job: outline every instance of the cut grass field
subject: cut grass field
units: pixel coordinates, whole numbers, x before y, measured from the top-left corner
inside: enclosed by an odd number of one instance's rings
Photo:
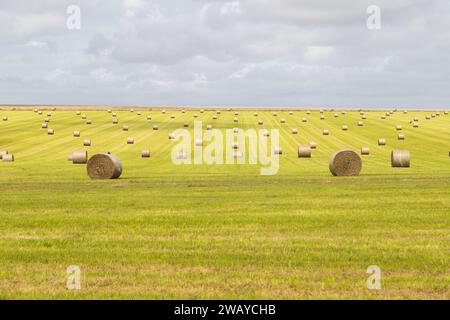
[[[93,123],[89,125],[74,113],[77,109],[52,111],[49,127],[56,131],[52,137],[41,127],[46,111],[40,116],[30,110],[8,110],[2,109],[0,117],[8,116],[8,121],[0,121],[0,150],[7,150],[17,158],[13,163],[0,162],[0,299],[77,299],[92,298],[107,299],[373,299],[450,299],[450,115],[424,120],[429,111],[398,112],[384,120],[379,119],[385,111],[367,111],[363,127],[358,127],[359,111],[350,111],[334,119],[333,112],[325,111],[326,120],[320,120],[319,111],[294,110],[292,116],[280,109],[276,118],[267,110],[258,110],[260,117],[253,117],[253,110],[239,110],[239,124],[233,123],[234,113],[223,110],[216,121],[211,118],[216,111],[170,110],[165,115],[159,110],[142,110],[141,116],[126,110],[117,111],[119,124],[114,126],[107,111],[90,109],[83,111]],[[279,128],[283,150],[278,175],[261,176],[258,165],[173,165],[170,155],[174,142],[168,140],[168,134],[188,121],[192,126],[194,112],[199,115],[198,119],[217,128]],[[88,149],[90,155],[107,150],[121,158],[124,169],[119,180],[93,181],[87,177],[85,165],[74,165],[66,160],[70,151]],[[358,152],[363,145],[371,148],[371,155],[363,157],[363,167],[360,177],[332,177],[328,168],[329,157],[339,149],[352,149]],[[390,168],[390,150],[403,149],[411,151],[411,168]],[[81,290],[70,291],[66,287],[66,268],[70,265],[78,265],[82,271]],[[382,274],[382,290],[368,290],[366,268],[371,265],[380,266]],[[297,146],[314,140],[318,145],[311,159],[297,159]],[[406,141],[397,141],[396,124],[402,124]],[[141,149],[151,149],[152,157],[146,160],[140,157]],[[420,128],[413,128],[409,122],[415,117],[420,118]],[[92,147],[83,148],[83,139],[92,139]],[[386,138],[387,146],[377,146],[378,138]],[[72,137],[73,130],[81,130],[81,138]],[[134,137],[135,145],[126,145],[127,137]],[[322,136],[322,129],[330,129],[330,136]],[[291,135],[291,128],[298,128],[299,135]],[[130,126],[130,132],[122,132],[122,125]],[[159,124],[160,131],[152,131],[153,124]],[[256,125],[259,118],[264,120],[264,126]],[[280,117],[286,118],[286,124],[279,124]],[[340,129],[344,124],[350,128],[347,132]]]

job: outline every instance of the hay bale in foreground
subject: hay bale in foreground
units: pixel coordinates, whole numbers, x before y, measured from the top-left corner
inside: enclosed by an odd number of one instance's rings
[[[145,149],[141,151],[141,157],[144,158],[150,158],[150,150],[146,149]]]
[[[329,168],[331,172],[334,176],[359,176],[362,166],[362,161],[359,155],[355,152],[351,150],[342,150],[335,153],[331,158],[329,164]]]
[[[370,153],[370,149],[367,147],[362,147],[361,150],[361,155],[369,155]]]
[[[7,155],[8,153],[8,151],[6,150],[0,150],[0,159],[2,159],[4,155]]]
[[[311,147],[309,146],[299,146],[298,149],[298,158],[311,158]]]
[[[113,155],[105,153],[101,153],[93,156],[88,160],[87,165],[87,172],[88,176],[92,179],[116,179],[120,177],[122,173],[122,165],[120,159]]]
[[[410,152],[406,150],[395,150],[391,152],[391,163],[392,167],[402,167],[409,168],[410,166],[410,158],[411,160]]]
[[[5,162],[14,162],[15,160],[14,155],[12,154],[6,154],[2,156],[2,161]]]
[[[88,160],[88,152],[83,150],[84,151],[76,151],[72,152],[69,156],[69,161],[72,161],[73,164],[86,164]]]

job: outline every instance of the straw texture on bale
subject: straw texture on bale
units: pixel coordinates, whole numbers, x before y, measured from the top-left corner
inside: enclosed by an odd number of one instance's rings
[[[311,158],[311,147],[309,146],[299,146],[298,149],[298,158]]]
[[[74,131],[73,134],[74,137],[80,137],[81,134],[80,131]]]
[[[335,153],[331,158],[329,164],[329,168],[331,172],[334,176],[355,176],[359,175],[362,167],[362,161],[359,155],[355,152],[351,150],[343,150]]]
[[[87,165],[87,170],[88,176],[92,179],[116,179],[120,177],[122,173],[122,165],[120,159],[113,155],[105,153],[101,153],[93,156],[88,160]]]
[[[381,146],[385,146],[386,144],[386,139],[382,138],[378,139],[378,145]]]
[[[14,162],[15,160],[14,155],[12,154],[7,154],[2,156],[2,161],[5,162]]]
[[[146,149],[145,149],[141,151],[141,157],[144,158],[149,158],[150,156],[150,150]]]
[[[361,150],[361,154],[364,155],[369,155],[370,153],[370,149],[367,147],[362,147]]]
[[[69,157],[69,160],[72,161],[73,164],[86,164],[88,160],[88,152],[86,151],[73,151]]]
[[[86,146],[91,146],[91,140],[87,139],[83,141],[83,145]]]
[[[404,167],[409,168],[410,166],[410,161],[411,159],[410,152],[406,150],[395,150],[391,152],[391,163],[392,167]]]

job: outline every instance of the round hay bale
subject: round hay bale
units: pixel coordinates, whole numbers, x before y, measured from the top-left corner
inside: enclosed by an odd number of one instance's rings
[[[8,153],[8,151],[6,150],[0,150],[0,159],[2,159],[4,155],[7,155]]]
[[[411,160],[410,152],[406,150],[395,150],[391,152],[391,163],[392,167],[404,167],[409,168],[410,166],[410,158]]]
[[[86,151],[73,151],[69,156],[69,160],[72,161],[73,164],[86,164],[88,160],[88,152]]]
[[[110,109],[107,110],[108,113],[112,113],[112,110]]]
[[[120,177],[122,173],[122,165],[120,159],[113,155],[105,153],[101,153],[93,156],[88,160],[87,165],[87,172],[88,176],[92,179],[116,179]]]
[[[78,111],[76,113],[77,116],[81,115],[81,113],[82,112]]]
[[[38,111],[38,115],[42,115],[44,113],[42,111]]]
[[[259,120],[258,123],[259,125],[263,125],[264,121],[263,123],[263,120]]]
[[[3,121],[8,121],[8,117],[6,116],[4,116],[3,119]]]
[[[170,119],[171,117],[171,119],[175,119],[175,115],[171,115]]]
[[[154,131],[159,130],[159,126],[157,125],[153,125],[153,130],[156,130]]]
[[[302,122],[305,123],[307,122],[307,118],[302,118]]]
[[[292,134],[298,134],[298,129],[294,128],[292,130]]]
[[[112,113],[112,117],[117,117],[117,113]]]
[[[258,113],[256,112],[252,115],[254,115],[254,117],[258,117]]]
[[[168,140],[174,140],[176,137],[174,133],[170,133],[172,134],[169,134],[168,138],[170,139]]]
[[[405,140],[405,135],[401,133],[399,134],[398,135],[398,140]]]
[[[321,115],[320,118],[320,120],[325,120],[325,116],[323,115]]]
[[[413,124],[413,128],[419,128],[419,123],[418,122],[414,122]]]
[[[129,137],[128,139],[127,137],[127,144],[134,144],[134,138]]]
[[[273,116],[275,117],[279,115],[275,112],[273,112]]]
[[[125,124],[122,128],[123,131],[129,131],[129,127],[126,125]]]
[[[306,113],[308,115],[312,114],[310,113],[312,112],[308,110]]]
[[[286,121],[284,118],[281,118],[280,121],[280,123],[284,124]]]
[[[431,120],[431,118],[428,114],[425,118],[427,119],[425,120]]]
[[[386,144],[386,139],[382,138],[378,139],[378,145],[381,146],[385,146]]]
[[[233,120],[235,123],[239,122],[239,119],[238,118],[234,118]]]
[[[114,124],[118,124],[118,120],[117,119],[113,119],[112,122]]]
[[[444,111],[444,115],[448,115],[450,113],[448,111]]]
[[[351,150],[343,150],[335,153],[331,158],[329,162],[329,168],[331,172],[334,176],[359,176],[362,166],[362,161],[359,155],[355,152]]]
[[[274,150],[274,155],[282,155],[282,148],[280,147],[275,147]]]
[[[141,116],[141,112],[137,112],[136,114],[137,116]]]
[[[73,137],[80,137],[81,134],[80,131],[74,131],[73,133]]]
[[[288,115],[291,115],[292,117],[293,113],[292,111],[288,113],[290,114]]]
[[[361,150],[361,155],[369,155],[370,153],[370,149],[367,147],[362,147]]]
[[[151,115],[147,115],[147,119],[148,121],[152,120],[152,119]]]
[[[358,121],[357,125],[359,126],[363,126],[365,124],[361,121]]]
[[[13,154],[6,154],[2,156],[2,161],[5,162],[14,162],[15,160],[15,158]]]
[[[188,122],[184,122],[183,126],[184,128],[188,128],[189,127],[189,123]]]
[[[239,112],[234,112],[235,117],[236,116],[239,115]]]
[[[150,158],[150,150],[146,149],[145,149],[141,151],[141,157],[144,158]]]
[[[37,113],[38,111],[38,109],[36,107],[33,111],[35,112],[33,113]]]
[[[402,129],[402,125],[397,125],[396,128],[397,131],[401,131]]]
[[[83,114],[82,117],[83,120],[86,120],[87,119],[87,115]]]
[[[329,130],[328,129],[324,129],[323,131],[323,135],[326,136],[330,135],[329,134]]]
[[[204,113],[204,109],[200,109],[200,113]]]
[[[299,146],[298,149],[298,158],[311,158],[311,147],[309,146]]]
[[[49,135],[54,135],[54,129],[49,129],[47,130],[48,134]]]
[[[339,114],[335,113],[334,116],[336,118],[340,117],[339,116]]]
[[[361,118],[362,119],[364,120],[368,118],[367,117],[366,115],[362,115]]]
[[[49,112],[45,115],[47,115],[47,117],[51,117],[52,115],[53,114]]]
[[[418,122],[419,120],[419,118],[418,117],[414,117],[413,120],[414,122]]]
[[[91,120],[87,120],[86,123],[87,125],[91,125],[92,123],[92,121]]]
[[[134,109],[130,109],[130,112],[133,113],[134,111]]]
[[[196,114],[194,114],[193,117],[196,118],[199,116]]]
[[[44,121],[44,122],[49,123],[50,121],[50,119],[49,118],[45,118]]]
[[[217,109],[216,114],[220,115],[222,113],[220,112],[222,111],[218,110]]]
[[[309,145],[311,149],[317,149],[317,143],[315,142],[309,142]]]
[[[41,124],[41,128],[46,129],[48,128],[48,123],[45,122]]]
[[[206,130],[212,130],[213,128],[213,126],[211,125],[207,125],[206,128]]]
[[[342,128],[343,131],[348,131],[348,126],[347,125],[343,125]]]
[[[214,120],[217,120],[218,117],[215,115],[211,118]]]
[[[91,146],[91,140],[87,139],[86,138],[83,142],[83,146]]]

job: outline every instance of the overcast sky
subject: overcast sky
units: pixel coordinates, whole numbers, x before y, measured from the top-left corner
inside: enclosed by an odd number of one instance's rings
[[[310,0],[254,0],[228,1],[184,0],[147,1],[143,0],[0,0],[0,104],[85,104],[108,105],[205,105],[228,106],[387,107],[450,107],[450,0]],[[68,5],[77,5],[81,10],[81,30],[69,30],[66,25]],[[366,23],[369,16],[366,11],[370,4],[381,7],[381,30],[368,30]]]

